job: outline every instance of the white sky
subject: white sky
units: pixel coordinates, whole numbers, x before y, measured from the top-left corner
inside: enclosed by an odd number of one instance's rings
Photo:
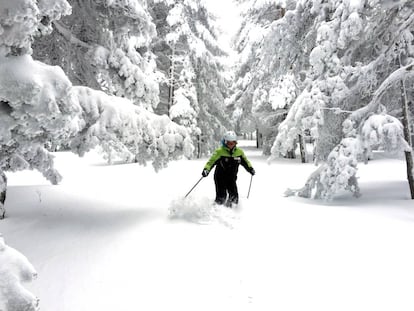
[[[234,34],[237,30],[237,27],[240,26],[240,17],[236,6],[232,0],[205,0],[206,5],[211,8],[212,12],[214,12],[221,20],[221,27],[230,34]]]
[[[218,19],[217,21],[219,24],[223,32],[222,36],[218,40],[220,45],[229,55],[227,61],[229,66],[233,66],[235,61],[237,61],[237,56],[235,52],[231,49],[231,40],[237,31],[241,23],[241,18],[238,9],[232,0],[205,0],[205,2],[212,12],[217,15]]]

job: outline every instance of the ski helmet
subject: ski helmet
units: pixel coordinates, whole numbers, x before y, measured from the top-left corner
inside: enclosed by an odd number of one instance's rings
[[[229,131],[224,134],[223,138],[225,142],[228,141],[237,141],[237,136],[235,132],[233,131]]]

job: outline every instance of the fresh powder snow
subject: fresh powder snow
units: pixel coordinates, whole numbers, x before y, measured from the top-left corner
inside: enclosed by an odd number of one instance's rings
[[[201,177],[201,171],[207,159],[172,161],[167,168],[156,173],[151,166],[117,163],[109,165],[95,153],[91,152],[81,159],[72,153],[54,152],[56,166],[64,177],[60,185],[51,185],[38,173],[31,170],[8,174],[7,218],[0,222],[0,230],[8,246],[24,254],[38,273],[37,279],[22,285],[40,299],[40,307],[42,311],[171,310],[315,310],[322,311],[413,310],[414,270],[414,251],[412,247],[414,212],[406,178],[405,162],[399,158],[388,159],[384,153],[374,153],[372,162],[358,167],[362,197],[357,199],[347,192],[341,192],[330,202],[282,196],[287,187],[299,187],[314,168],[313,164],[302,164],[297,160],[278,159],[270,163],[250,141],[240,141],[257,174],[253,177],[250,195],[246,199],[251,177],[242,167],[239,172],[238,184],[241,201],[237,208],[230,209],[214,205],[214,184],[212,174],[202,180],[185,199],[187,193]]]

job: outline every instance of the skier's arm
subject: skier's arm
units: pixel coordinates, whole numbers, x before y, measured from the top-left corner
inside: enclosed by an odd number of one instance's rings
[[[255,175],[255,171],[250,162],[245,155],[243,151],[241,153],[241,164],[250,174]]]
[[[241,165],[248,171],[250,171],[252,167],[252,166],[250,162],[247,158],[243,151],[241,151]]]
[[[221,155],[220,149],[216,149],[215,151],[206,164],[205,163],[204,169],[205,169],[209,171],[214,167],[219,159],[220,159]]]

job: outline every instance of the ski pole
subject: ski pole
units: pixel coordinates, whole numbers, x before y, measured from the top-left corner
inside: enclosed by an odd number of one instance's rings
[[[185,199],[193,190],[200,182],[204,177],[203,175],[198,181],[191,189],[185,196]]]
[[[250,191],[252,183],[253,175],[251,175],[251,178],[249,187],[247,196],[247,200],[249,197]]]

